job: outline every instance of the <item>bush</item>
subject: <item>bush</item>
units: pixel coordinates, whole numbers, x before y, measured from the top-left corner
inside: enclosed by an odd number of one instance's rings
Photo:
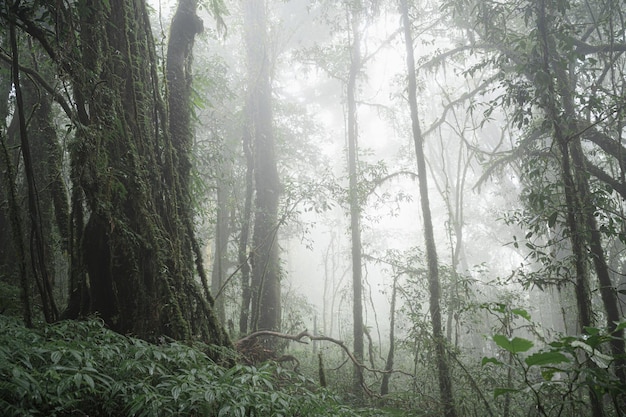
[[[272,363],[256,367],[239,365],[229,368],[221,367],[210,360],[203,352],[208,346],[191,347],[173,340],[157,345],[111,332],[98,320],[80,322],[65,321],[36,330],[24,328],[17,320],[0,316],[0,413],[4,416],[99,416],[347,416],[380,415],[374,410],[355,410],[342,405],[337,398],[302,376],[283,369]]]

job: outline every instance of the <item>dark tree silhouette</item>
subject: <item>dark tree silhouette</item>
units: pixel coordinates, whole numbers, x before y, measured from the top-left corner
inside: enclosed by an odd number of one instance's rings
[[[45,2],[0,8],[0,17],[43,50],[67,88],[60,90],[45,83],[35,70],[20,68],[21,73],[26,72],[61,105],[74,128],[74,137],[68,149],[71,166],[71,238],[68,243],[71,264],[70,301],[63,317],[71,318],[97,314],[114,330],[147,338],[163,335],[184,339],[196,336],[221,346],[231,343],[213,314],[212,303],[193,228],[189,183],[192,134],[190,118],[191,61],[194,36],[202,30],[202,23],[196,14],[197,2],[190,0],[181,0],[172,23],[167,61],[168,100],[163,100],[154,42],[145,2],[138,0],[114,0],[107,2],[86,0],[74,3]],[[42,21],[40,12],[35,7],[45,7]],[[71,97],[63,96],[62,91],[71,91]],[[205,291],[197,282],[198,276]]]

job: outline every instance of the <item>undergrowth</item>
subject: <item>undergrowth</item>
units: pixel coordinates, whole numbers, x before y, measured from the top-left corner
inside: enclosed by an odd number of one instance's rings
[[[302,376],[269,363],[257,367],[238,365],[226,368],[214,363],[203,352],[201,347],[191,347],[175,341],[169,341],[156,345],[137,339],[120,335],[106,329],[100,321],[66,321],[36,329],[27,329],[16,320],[0,315],[0,414],[4,416],[273,416],[373,416],[382,414],[372,409],[358,410],[342,405],[338,398]]]

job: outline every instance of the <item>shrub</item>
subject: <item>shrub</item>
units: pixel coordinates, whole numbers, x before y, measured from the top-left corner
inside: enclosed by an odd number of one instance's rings
[[[203,352],[210,347],[201,345],[194,347],[170,340],[157,345],[111,332],[98,320],[80,322],[66,321],[36,329],[26,329],[16,320],[0,316],[0,413],[4,416],[78,416],[82,415],[131,416],[346,416],[380,415],[376,410],[355,410],[343,405],[330,392],[316,386],[311,380],[269,362],[258,367],[238,365],[230,368],[221,367],[210,360]]]

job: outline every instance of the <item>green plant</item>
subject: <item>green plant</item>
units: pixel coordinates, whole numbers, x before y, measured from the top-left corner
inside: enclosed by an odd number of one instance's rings
[[[66,321],[36,329],[26,329],[16,320],[0,316],[0,414],[4,416],[59,416],[82,415],[133,416],[343,416],[381,415],[377,410],[355,410],[341,404],[336,396],[301,375],[283,369],[271,362],[258,367],[237,365],[227,369],[215,363],[204,353],[210,347],[199,344],[194,347],[170,340],[164,340],[158,345],[120,335],[106,329],[100,320],[91,320],[82,322]]]
[[[526,401],[530,400],[535,413],[542,416],[585,415],[589,408],[588,393],[607,399],[606,404],[612,404],[613,415],[623,415],[626,387],[613,373],[612,367],[616,358],[612,355],[604,352],[610,352],[609,345],[616,336],[605,329],[587,327],[584,335],[562,337],[543,348],[530,353],[534,345],[533,341],[519,337],[510,337],[500,334],[493,335],[493,340],[498,347],[509,354],[512,359],[508,364],[495,357],[483,357],[482,366],[488,365],[503,368],[511,367],[519,375],[518,383],[494,389],[494,399],[504,395],[515,395],[523,397]],[[617,326],[617,331],[626,327],[626,321]]]

